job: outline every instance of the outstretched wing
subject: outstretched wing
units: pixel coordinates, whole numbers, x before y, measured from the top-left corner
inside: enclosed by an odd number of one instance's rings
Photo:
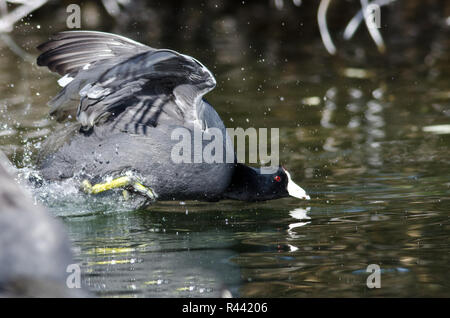
[[[216,83],[215,79],[208,69],[191,57],[169,50],[155,50],[136,55],[112,67],[101,76],[97,82],[86,86],[80,93],[82,99],[77,116],[83,126],[92,126],[101,119],[111,116],[120,117],[118,120],[145,125],[155,125],[165,118],[173,123],[196,122],[201,120],[203,108],[202,96],[214,88]]]
[[[53,114],[65,110],[67,101],[79,99],[78,93],[81,88],[88,83],[95,82],[104,71],[123,60],[141,52],[155,50],[152,48],[124,37],[108,33],[93,31],[68,31],[56,34],[48,41],[38,46],[37,49],[43,53],[36,59],[39,66],[46,66],[52,71],[58,73],[63,76],[58,82],[63,88],[60,93],[51,100],[48,104],[52,107],[50,113]]]
[[[194,58],[171,50],[157,50],[148,47],[142,52],[135,52],[130,56],[128,52],[100,61],[87,62],[93,65],[88,68],[81,66],[81,62],[74,60],[74,65],[71,70],[78,73],[73,80],[62,91],[77,88],[81,99],[77,114],[77,118],[84,127],[89,127],[109,119],[124,127],[129,124],[138,125],[156,125],[162,121],[167,120],[169,124],[179,122],[184,123],[188,122],[199,123],[203,127],[202,118],[205,105],[201,97],[214,88],[216,84],[214,77],[209,70]],[[51,101],[56,108],[68,97],[62,92]],[[84,49],[83,43],[78,43],[79,49],[84,51],[83,56],[90,56],[89,49]],[[84,83],[83,87],[80,83],[73,84],[77,80]],[[61,65],[66,64],[61,60]]]
[[[73,75],[88,64],[105,60],[125,55],[132,55],[144,51],[152,50],[152,48],[135,41],[129,39],[118,35],[108,33],[93,31],[68,31],[62,32],[55,35],[48,41],[38,46],[37,49],[43,53],[38,58],[36,63],[40,66],[47,66],[51,71],[59,73],[61,75],[73,74]]]

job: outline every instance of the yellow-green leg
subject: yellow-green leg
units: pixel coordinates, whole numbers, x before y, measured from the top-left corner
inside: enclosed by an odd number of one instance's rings
[[[151,188],[144,185],[135,177],[131,175],[125,175],[127,176],[122,176],[103,183],[100,183],[93,185],[87,180],[84,180],[81,185],[83,191],[89,194],[98,194],[109,190],[121,188],[131,188],[137,192],[142,194],[147,197],[152,201],[156,201],[156,195]],[[125,199],[129,198],[126,190],[124,190],[123,193]]]

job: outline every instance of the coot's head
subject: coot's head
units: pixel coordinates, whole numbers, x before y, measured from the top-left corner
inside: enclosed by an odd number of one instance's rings
[[[264,200],[274,199],[284,197],[291,196],[296,198],[309,200],[310,198],[302,188],[295,183],[292,179],[290,174],[284,167],[280,166],[276,172],[272,174],[262,175],[266,181],[261,188],[260,185],[259,194],[260,196],[265,198]]]
[[[267,173],[261,169],[250,167],[243,164],[237,164],[234,171],[231,184],[224,196],[226,198],[249,201],[262,201],[276,199],[291,196],[301,199],[309,200],[310,198],[302,188],[293,181],[289,172],[281,166],[273,173]]]

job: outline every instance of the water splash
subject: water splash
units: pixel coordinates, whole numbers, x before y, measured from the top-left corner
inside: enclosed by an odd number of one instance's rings
[[[43,179],[37,170],[29,167],[17,169],[17,181],[24,189],[30,193],[34,199],[36,204],[41,204],[47,207],[53,215],[61,217],[71,217],[84,216],[96,214],[104,214],[133,211],[143,206],[145,199],[138,195],[133,195],[125,199],[121,189],[113,190],[97,195],[90,195],[85,193],[80,190],[80,177],[78,176],[61,181],[54,181],[50,182]]]

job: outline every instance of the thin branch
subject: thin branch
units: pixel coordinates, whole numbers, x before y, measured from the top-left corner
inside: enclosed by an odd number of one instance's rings
[[[20,57],[24,60],[29,62],[31,63],[35,61],[35,58],[31,55],[25,51],[18,45],[16,44],[9,34],[4,33],[0,33],[0,40],[4,42],[11,51]]]
[[[327,26],[326,15],[328,8],[331,2],[331,0],[321,0],[319,7],[317,16],[320,34],[324,45],[327,51],[333,56],[336,52],[336,48],[332,40]]]
[[[11,12],[8,13],[0,18],[0,33],[4,33],[11,32],[15,23],[19,21],[38,8],[45,4],[48,0],[22,0],[20,1],[16,0],[12,0],[11,3],[21,3],[21,5],[16,8]]]
[[[350,21],[344,31],[343,38],[346,40],[350,40],[353,36],[364,18],[364,15],[362,9],[358,11],[358,12]],[[381,7],[389,4],[396,1],[397,0],[376,0],[372,2],[372,3],[377,5]]]

